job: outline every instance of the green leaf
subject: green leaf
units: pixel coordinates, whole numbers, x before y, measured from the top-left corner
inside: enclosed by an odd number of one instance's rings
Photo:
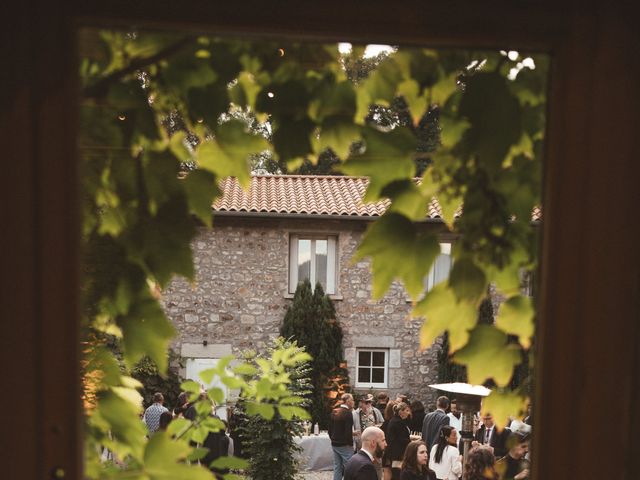
[[[248,463],[247,460],[238,457],[232,456],[224,456],[218,458],[212,462],[209,466],[213,468],[220,469],[244,469],[248,467]]]
[[[317,155],[330,147],[341,159],[346,159],[349,155],[352,144],[361,139],[360,128],[350,120],[343,117],[329,117],[323,123],[320,129],[319,138],[316,140],[314,136],[313,142],[315,146],[314,150]]]
[[[398,85],[398,94],[403,96],[409,107],[414,125],[417,125],[426,112],[429,106],[426,97],[422,95],[418,83],[414,80],[406,80]]]
[[[224,403],[225,396],[223,390],[217,387],[213,387],[209,389],[208,388],[207,392],[210,399],[218,405]]]
[[[521,108],[518,101],[509,90],[506,79],[496,72],[480,72],[469,78],[459,108],[460,115],[468,120],[471,126],[466,132],[465,141],[469,150],[478,156],[484,167],[496,169],[500,167],[504,158],[512,145],[516,144],[520,138],[522,130],[521,123]]]
[[[172,135],[169,141],[169,147],[172,154],[182,162],[186,162],[190,160],[192,156],[191,152],[187,146],[186,139],[186,132],[182,131],[178,131]]]
[[[259,153],[269,148],[268,144],[264,138],[247,132],[246,127],[242,122],[233,120],[219,126],[216,132],[216,139],[203,142],[197,149],[197,161],[201,167],[212,172],[221,178],[236,177],[242,186],[246,187],[250,181],[249,158],[251,154]]]
[[[509,421],[509,417],[519,417],[525,409],[526,398],[515,392],[503,391],[492,391],[490,395],[483,400],[482,404],[481,415],[491,413],[498,428],[502,428],[506,426]]]
[[[423,316],[425,320],[420,330],[420,345],[422,349],[430,347],[438,336],[448,330],[451,349],[455,351],[466,345],[469,335],[469,330],[476,324],[477,316],[477,311],[473,304],[464,300],[458,301],[453,291],[446,283],[442,282],[434,286],[414,308],[411,316]]]
[[[169,61],[167,67],[163,73],[164,79],[170,87],[185,91],[193,87],[202,87],[214,82],[217,76],[209,64],[208,59],[198,58],[193,51],[189,53],[174,57],[170,63]]]
[[[370,127],[365,127],[362,132],[363,139],[365,143],[365,152],[357,156],[353,156],[341,166],[342,171],[350,175],[369,177],[369,185],[363,200],[367,202],[378,200],[385,185],[395,180],[412,179],[415,172],[414,156],[417,143],[416,137],[406,127],[399,127],[387,133],[382,132]]]
[[[246,363],[241,363],[239,364],[234,366],[232,369],[234,373],[241,375],[253,376],[257,374],[258,372],[257,368],[256,368],[250,364]]]
[[[199,374],[200,379],[205,383],[203,384],[210,384],[215,376],[218,375],[218,371],[219,371],[217,367],[212,367],[214,368],[209,368],[202,371]]]
[[[197,480],[214,480],[214,476],[210,471],[196,466],[190,466],[180,462],[186,459],[191,452],[191,448],[185,441],[172,441],[166,432],[157,432],[150,439],[145,450],[144,459],[144,471],[148,475],[150,480],[173,480],[181,478],[187,478]]]
[[[187,380],[180,385],[181,390],[189,393],[189,400],[192,401],[198,398],[200,394],[201,390],[201,385],[193,380]]]
[[[167,351],[170,342],[175,334],[175,330],[172,324],[166,317],[161,307],[155,300],[148,299],[134,305],[128,315],[118,320],[123,332],[124,359],[128,366],[132,367],[142,358],[146,355],[156,364],[160,372],[165,372],[167,367]]]
[[[221,192],[215,181],[216,177],[212,173],[202,170],[194,170],[188,174],[184,181],[185,189],[190,210],[207,226],[211,228],[212,222],[212,205],[215,198],[219,196]]]
[[[382,297],[394,279],[398,278],[402,280],[408,293],[414,298],[418,298],[424,287],[423,281],[440,250],[438,240],[434,234],[419,234],[413,224],[405,217],[396,213],[391,212],[385,214],[368,228],[354,257],[354,261],[368,256],[372,257],[373,283],[373,295],[376,299]]]
[[[466,365],[469,383],[476,384],[481,384],[492,378],[498,386],[506,386],[510,380],[515,366],[522,361],[520,349],[515,345],[507,343],[507,337],[504,333],[492,326],[486,325],[478,325],[471,334],[469,341],[465,347],[455,353],[453,360],[457,363]]]
[[[192,422],[182,417],[178,417],[173,419],[169,424],[167,428],[168,434],[172,437],[179,437],[183,435],[186,430],[190,428],[192,424]]]
[[[520,295],[516,295],[508,299],[500,306],[496,321],[496,327],[509,334],[517,335],[523,348],[528,349],[531,344],[531,339],[534,333],[534,318],[535,314],[531,298]]]
[[[251,416],[254,415],[259,415],[267,420],[271,420],[274,415],[274,409],[273,405],[261,403],[251,402],[246,403],[247,410],[247,414]]]
[[[244,381],[238,378],[234,377],[222,377],[221,380],[223,384],[224,384],[231,389],[236,389],[241,388],[245,385]]]
[[[286,406],[280,405],[278,408],[279,413],[287,420],[291,420],[295,417],[302,419],[306,419],[311,418],[309,414],[304,408],[293,406]]]
[[[188,92],[186,100],[187,102],[189,118],[194,122],[199,123],[203,121],[212,129],[216,127],[221,114],[227,111],[229,107],[229,92],[226,83],[213,83],[201,88],[191,88]]]
[[[486,291],[487,283],[487,279],[484,271],[480,268],[469,258],[456,259],[449,276],[449,285],[454,292],[458,300],[468,300],[475,303]]]
[[[431,195],[425,195],[423,189],[417,186],[415,182],[411,180],[401,180],[388,184],[381,193],[381,196],[387,197],[393,202],[388,209],[389,212],[395,212],[405,216],[414,222],[425,218],[427,210],[427,205],[431,200]]]
[[[301,157],[305,157],[313,152],[310,138],[315,128],[315,124],[307,117],[299,119],[295,119],[291,117],[286,117],[274,122],[274,130],[272,142],[275,149],[275,152],[280,160],[288,161]]]

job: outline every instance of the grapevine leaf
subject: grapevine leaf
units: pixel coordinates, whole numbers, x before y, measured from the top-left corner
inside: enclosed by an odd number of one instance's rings
[[[490,395],[484,399],[482,403],[481,414],[485,415],[489,413],[493,416],[495,422],[499,429],[507,425],[510,416],[519,416],[524,410],[526,398],[515,392],[501,391],[492,391]]]
[[[167,367],[167,351],[171,340],[175,334],[175,330],[172,324],[166,317],[160,305],[153,299],[147,299],[133,305],[128,315],[118,319],[123,332],[124,359],[129,367],[133,367],[143,356],[148,355],[157,366],[160,372],[165,372]]]
[[[350,175],[369,177],[369,186],[364,197],[364,202],[373,201],[379,199],[384,186],[395,180],[412,179],[415,172],[415,165],[413,159],[416,147],[416,138],[408,128],[399,127],[387,133],[384,133],[373,128],[364,128],[362,133],[365,144],[365,152],[357,156],[353,156],[346,162],[341,167],[344,172]]]
[[[354,257],[354,261],[368,256],[372,257],[373,283],[373,295],[376,299],[382,297],[394,279],[399,278],[403,281],[407,291],[413,298],[417,298],[423,290],[423,281],[440,250],[439,244],[435,234],[419,234],[412,222],[402,215],[390,212],[384,215],[368,228]]]
[[[459,349],[466,344],[469,337],[469,330],[475,325],[477,318],[477,312],[473,304],[467,301],[458,301],[453,291],[445,281],[434,286],[418,304],[413,308],[412,315],[417,317],[422,316],[425,320],[420,330],[420,345],[422,349],[430,347],[438,336],[448,330],[451,349],[454,351]]]
[[[504,386],[508,384],[511,378],[514,366],[521,362],[521,353],[518,345],[507,344],[507,336],[493,326],[485,325],[478,325],[472,332],[468,343],[454,355],[453,361],[467,366],[467,370],[469,383],[476,384],[481,384],[492,378],[498,386]]]
[[[215,198],[221,194],[221,192],[215,182],[216,176],[207,171],[203,170],[194,170],[188,174],[184,181],[185,189],[190,210],[207,226],[211,228],[212,222],[212,203]]]
[[[469,258],[456,259],[449,276],[449,284],[459,301],[465,299],[472,302],[476,301],[485,293],[487,285],[487,279],[484,271],[480,268]]]
[[[517,335],[523,348],[528,349],[531,343],[531,339],[534,333],[534,309],[532,303],[531,298],[520,295],[516,295],[506,300],[500,307],[496,320],[496,326],[508,334]]]

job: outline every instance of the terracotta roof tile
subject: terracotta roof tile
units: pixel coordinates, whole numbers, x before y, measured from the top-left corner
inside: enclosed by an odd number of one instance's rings
[[[249,189],[245,191],[234,178],[226,178],[220,184],[223,195],[214,202],[213,207],[214,212],[223,213],[268,213],[362,217],[377,217],[383,214],[390,203],[389,199],[365,204],[362,200],[368,184],[368,179],[364,177],[297,175],[257,175],[252,177]],[[428,219],[440,219],[443,211],[435,197],[428,206]],[[541,217],[541,208],[535,208],[531,219],[537,222]],[[456,216],[461,215],[461,209],[457,209]]]

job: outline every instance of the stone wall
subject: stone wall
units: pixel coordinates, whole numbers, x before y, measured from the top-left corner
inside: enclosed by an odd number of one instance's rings
[[[351,258],[367,225],[364,220],[298,219],[294,218],[216,217],[213,230],[202,229],[193,244],[197,280],[193,285],[181,279],[174,282],[165,290],[164,301],[166,311],[179,332],[173,347],[185,357],[200,355],[214,358],[230,351],[235,354],[247,349],[261,349],[278,334],[281,323],[292,296],[288,294],[289,235],[293,233],[318,233],[335,234],[338,238],[338,274],[337,293],[333,296],[338,320],[343,327],[345,355],[353,385],[355,378],[356,348],[384,348],[389,350],[388,391],[391,396],[404,392],[431,405],[435,402],[434,392],[426,385],[437,382],[437,344],[421,353],[418,341],[420,321],[408,319],[410,304],[400,284],[393,284],[385,297],[378,301],[371,299],[371,275],[369,261],[362,261],[352,264]]]

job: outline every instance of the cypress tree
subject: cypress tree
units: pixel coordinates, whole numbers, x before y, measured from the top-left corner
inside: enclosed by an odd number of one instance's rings
[[[336,319],[336,312],[332,301],[324,292],[322,287],[318,282],[312,292],[310,281],[306,280],[298,285],[292,303],[286,312],[280,334],[285,338],[294,340],[313,357],[310,363],[312,390],[310,394],[310,414],[314,423],[319,423],[320,427],[324,429],[328,426],[328,417],[332,404],[330,390],[340,393],[348,382],[348,374],[344,365],[342,342],[343,337],[342,330]]]

